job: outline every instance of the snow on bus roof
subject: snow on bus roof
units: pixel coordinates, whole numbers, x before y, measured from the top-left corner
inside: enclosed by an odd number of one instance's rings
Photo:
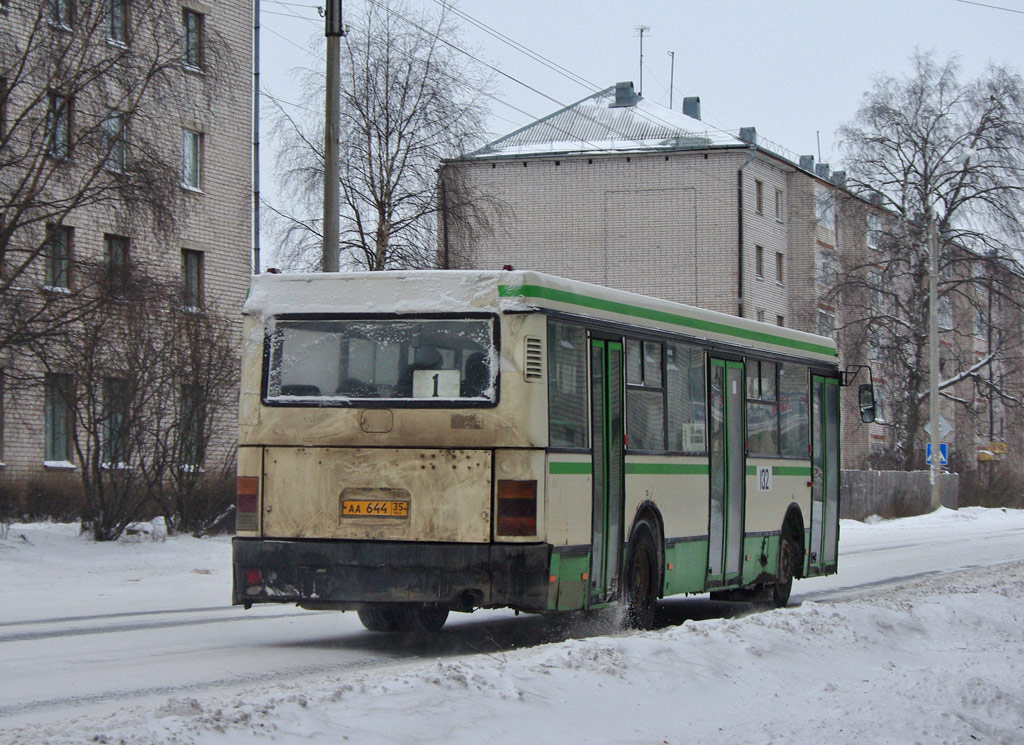
[[[408,271],[304,274],[265,274],[254,277],[243,313],[263,318],[288,314],[417,313],[501,311],[509,312],[547,309],[687,334],[703,338],[769,349],[834,362],[837,355],[833,339],[647,296],[532,271],[412,270]]]

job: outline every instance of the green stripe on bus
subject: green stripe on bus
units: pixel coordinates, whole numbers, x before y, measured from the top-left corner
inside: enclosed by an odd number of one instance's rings
[[[705,464],[652,463],[625,463],[625,474],[642,475],[708,475],[709,467]]]
[[[589,462],[549,462],[549,473],[553,475],[558,475],[581,474],[588,475],[592,473],[592,464]]]
[[[800,466],[772,466],[772,471],[773,475],[782,476],[811,476],[811,468]],[[752,476],[757,474],[757,466],[747,465],[747,475]]]
[[[783,476],[811,476],[812,472],[811,467],[797,466],[773,466],[773,474]]]
[[[828,346],[797,340],[788,339],[764,332],[734,327],[724,324],[618,302],[536,285],[499,285],[499,297],[512,297],[538,298],[660,322],[697,330],[795,349],[835,357],[837,352]]]

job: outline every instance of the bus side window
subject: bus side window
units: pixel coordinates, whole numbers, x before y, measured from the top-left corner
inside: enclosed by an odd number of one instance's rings
[[[662,342],[626,340],[627,385],[626,398],[626,426],[628,437],[629,450],[663,451],[665,447],[664,400],[664,390],[662,384]]]
[[[549,321],[548,329],[549,391],[548,411],[550,447],[585,448],[588,443],[587,429],[588,425],[586,331],[581,327],[564,323]]]
[[[705,384],[704,351],[698,347],[682,343],[667,343],[666,348],[666,369],[665,384],[667,397],[668,449],[673,451],[694,452],[705,452],[707,445],[705,435]]]
[[[783,456],[806,458],[809,451],[809,443],[808,370],[806,366],[792,363],[780,363],[779,368],[780,436],[780,449]]]

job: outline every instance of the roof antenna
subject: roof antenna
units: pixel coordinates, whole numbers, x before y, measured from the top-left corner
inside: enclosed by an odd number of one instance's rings
[[[644,33],[650,31],[650,27],[646,25],[635,25],[635,30],[639,32],[640,42],[640,64],[639,87],[637,91],[637,95],[642,95],[643,85],[643,39]]]

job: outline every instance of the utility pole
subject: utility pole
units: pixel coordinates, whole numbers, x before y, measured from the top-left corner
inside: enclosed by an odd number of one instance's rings
[[[636,25],[635,30],[639,32],[640,42],[640,63],[639,86],[637,93],[638,95],[642,95],[643,87],[643,39],[644,33],[650,30],[650,27],[646,25]]]
[[[671,58],[670,75],[670,99],[669,108],[672,109],[673,105],[674,79],[674,58],[675,54],[674,51],[669,51],[668,54]]]
[[[337,272],[339,268],[339,131],[340,109],[340,38],[344,35],[341,0],[327,0],[325,12],[325,33],[327,46],[326,63],[325,150],[323,217],[323,248],[322,263],[324,272]]]
[[[941,472],[940,457],[939,406],[939,367],[937,293],[938,273],[938,257],[935,220],[933,208],[930,204],[926,209],[927,228],[927,243],[929,254],[929,346],[930,433],[931,453],[930,473],[931,493],[931,509],[935,510],[941,507],[941,486],[939,476]]]

